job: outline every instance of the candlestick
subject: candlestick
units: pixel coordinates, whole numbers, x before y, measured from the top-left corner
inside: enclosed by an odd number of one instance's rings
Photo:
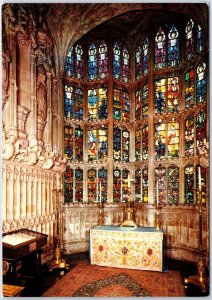
[[[156,204],[158,207],[158,192],[159,194],[158,189],[158,181],[157,179],[156,188]]]
[[[201,167],[198,168],[199,180],[199,191],[201,191]]]

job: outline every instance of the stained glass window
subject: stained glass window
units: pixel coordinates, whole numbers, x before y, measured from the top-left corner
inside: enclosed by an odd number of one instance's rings
[[[122,161],[125,162],[129,162],[129,157],[130,141],[130,135],[128,130],[127,129],[123,129],[122,132]]]
[[[144,125],[142,129],[142,160],[147,160],[148,158],[148,136],[149,134],[148,129],[148,125]]]
[[[160,204],[165,204],[166,202],[166,192],[167,188],[166,181],[166,169],[160,165],[158,166],[160,167],[155,168],[155,203]]]
[[[129,53],[126,47],[124,46],[122,51],[123,59],[123,63],[122,78],[124,82],[129,82],[130,75],[129,62]]]
[[[168,196],[168,203],[171,204],[178,204],[179,200],[179,168],[173,165],[169,167],[168,168],[168,184],[167,182],[168,188],[167,194]]]
[[[93,80],[93,79],[97,79],[97,51],[96,47],[94,43],[92,43],[89,45],[88,54],[88,79]]]
[[[70,77],[74,77],[74,56],[73,54],[74,48],[72,47],[68,54],[66,58],[65,67],[65,75]]]
[[[157,123],[156,123],[154,127],[155,127],[155,159],[158,159],[165,158],[166,152],[166,125],[160,118]]]
[[[121,171],[117,168],[115,168],[113,174],[113,201],[116,202],[120,202],[121,198]]]
[[[142,91],[142,118],[146,118],[148,115],[148,84],[147,84],[143,86]]]
[[[102,79],[106,78],[108,74],[108,53],[107,46],[105,41],[102,41],[99,47],[99,77]]]
[[[97,119],[97,102],[98,100],[97,93],[96,89],[90,89],[92,90],[88,90],[88,120],[92,122],[92,121],[96,121]]]
[[[198,192],[199,190],[199,183],[201,183],[201,200],[204,205],[206,202],[206,170],[207,172],[206,168],[200,167],[202,166],[197,165],[196,168],[196,187]],[[197,191],[196,203],[199,203],[199,196]],[[200,168],[201,180],[199,177],[199,167]]]
[[[155,68],[157,69],[161,69],[166,66],[166,36],[162,28],[160,27],[158,32],[157,33],[155,37]]]
[[[168,79],[168,87],[167,106],[168,112],[178,112],[179,106],[179,78],[177,77],[171,77],[169,78]]]
[[[71,125],[66,125],[65,128],[64,139],[65,149],[64,153],[65,151],[65,156],[66,156],[68,160],[72,160],[73,158],[73,151],[74,147],[73,140],[73,127],[69,126]]]
[[[200,63],[197,68],[196,86],[196,103],[198,104],[202,103],[206,101],[206,64],[204,63]]]
[[[82,120],[83,118],[83,101],[84,97],[83,88],[79,86],[77,87],[72,86],[68,83],[65,84],[65,89],[64,108],[64,114],[65,118]]]
[[[75,169],[75,201],[80,202],[84,201],[83,200],[83,170],[79,168]]]
[[[185,51],[186,53],[186,59],[189,60],[191,59],[194,53],[194,23],[192,19],[190,19],[187,24],[186,29],[185,27],[186,39]]]
[[[199,25],[197,25],[196,32],[196,47],[197,53],[201,52],[203,50],[204,46],[204,37],[202,29]]]
[[[122,201],[127,201],[128,195],[128,189],[129,191],[128,185],[127,178],[128,180],[129,170],[125,168],[125,169],[122,170]]]
[[[75,159],[78,161],[82,161],[83,159],[83,131],[79,125],[76,129],[75,127]]]
[[[98,187],[99,193],[98,192],[99,197],[98,198],[100,202],[100,181],[101,183],[101,200],[102,202],[106,202],[107,200],[107,168],[106,170],[103,166],[102,168],[98,170],[98,179],[99,183]]]
[[[108,150],[107,133],[107,129],[103,127],[100,127],[102,128],[88,130],[88,161],[98,160],[105,161],[107,158]]]
[[[69,202],[73,202],[73,169],[68,165],[67,164],[66,171],[64,173],[64,201],[65,203]]]
[[[199,155],[204,148],[205,145],[207,132],[206,127],[206,113],[202,108],[197,115],[196,118],[196,139],[197,155]]]
[[[142,201],[143,203],[147,203],[148,201],[148,168],[145,167],[142,171]]]
[[[119,79],[120,81],[121,75],[121,53],[120,44],[117,42],[116,42],[113,47],[113,76],[115,79]]]
[[[179,122],[176,122],[173,118],[172,121],[168,123],[167,141],[168,153],[168,157],[171,158],[178,157],[179,155]]]
[[[147,37],[146,37],[143,44],[142,60],[142,69],[143,75],[146,75],[148,73],[148,69],[149,53],[149,42]]]
[[[138,121],[141,119],[141,90],[139,89],[137,89],[135,93],[135,120]]]
[[[97,185],[97,173],[95,169],[94,168],[90,168],[92,169],[89,169],[87,174],[88,182],[88,202],[93,202],[97,200],[97,189],[96,191]]]
[[[130,105],[129,92],[125,90],[120,90],[116,88],[113,91],[113,115],[114,119],[118,121],[121,120],[124,122],[125,122],[129,121],[130,117]]]
[[[179,65],[179,34],[175,25],[171,25],[168,33],[168,66],[173,67],[175,67]]]
[[[87,147],[88,151],[88,161],[98,160],[97,159],[97,146],[98,148],[97,139],[97,130],[95,129],[91,129],[93,130],[88,130],[88,143]]]
[[[142,130],[138,129],[135,132],[135,157],[136,161],[140,161],[141,159],[141,131]]]
[[[141,202],[141,171],[140,169],[136,169],[135,172],[135,201],[137,202]]]
[[[191,165],[189,165],[185,167],[185,203],[188,204],[193,204],[194,202],[194,167]]]
[[[107,129],[103,127],[98,130],[98,159],[102,161],[106,161],[107,160],[108,150],[108,144],[107,139],[108,141],[107,134]]]
[[[193,116],[189,114],[185,121],[185,156],[189,157],[194,155],[194,116]]]
[[[105,88],[101,88],[97,89],[94,89],[88,90],[88,120],[92,122],[92,121],[96,121],[98,119],[100,120],[107,119],[107,89]]]
[[[137,80],[141,78],[142,72],[142,51],[140,46],[139,45],[135,51],[135,79]]]
[[[166,79],[157,79],[159,80],[155,80],[155,112],[160,114],[164,112],[165,112],[166,104]]]
[[[113,132],[113,159],[116,161],[121,161],[121,132],[120,128],[116,127],[114,127]]]
[[[191,70],[185,73],[185,107],[188,108],[192,107],[194,104],[194,69],[191,69]]]
[[[84,73],[83,56],[83,52],[82,48],[80,44],[77,44],[75,47],[75,58],[74,62],[75,68],[74,76],[79,79],[82,79],[84,77]]]

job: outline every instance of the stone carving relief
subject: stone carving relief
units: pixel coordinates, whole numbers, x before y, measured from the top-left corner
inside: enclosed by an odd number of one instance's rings
[[[2,111],[4,108],[5,104],[8,99],[8,95],[9,77],[9,63],[11,60],[10,52],[11,51],[7,50],[2,53]]]

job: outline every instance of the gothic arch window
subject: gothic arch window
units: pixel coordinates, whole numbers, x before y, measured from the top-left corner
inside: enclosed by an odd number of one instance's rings
[[[107,45],[106,43],[103,39],[101,42],[97,42],[97,43],[92,42],[89,46],[88,51],[88,80],[103,79],[107,78],[108,68],[108,56]]]
[[[83,79],[84,77],[84,71],[83,54],[83,50],[81,44],[77,43],[76,45],[72,47],[68,54],[66,58],[65,69],[65,75],[69,77],[73,77],[79,79]]]
[[[130,66],[129,61],[130,63],[129,51],[126,46],[117,41],[113,43],[113,78],[119,80],[121,80],[125,82],[129,82],[130,80]]]
[[[140,78],[148,73],[149,52],[149,42],[147,37],[146,36],[143,42],[141,46],[140,44],[135,50],[134,57],[135,55],[135,80],[139,80]]]
[[[78,86],[70,85],[72,84],[66,82],[65,85],[65,90],[64,109],[64,114],[65,118],[69,119],[73,119],[82,120],[83,118],[83,106],[84,94],[84,90],[82,86]]]
[[[168,167],[167,172],[167,194],[168,204],[178,204],[179,202],[179,169],[177,166],[173,165],[172,165]]]
[[[64,139],[65,143],[65,151],[64,151],[66,156],[69,161],[82,161],[83,159],[83,131],[80,126],[76,127],[76,128],[72,126],[69,124],[68,123],[65,127]]]

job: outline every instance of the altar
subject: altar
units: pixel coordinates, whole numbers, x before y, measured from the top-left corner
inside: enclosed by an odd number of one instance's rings
[[[133,269],[144,270],[158,271],[162,272],[164,269],[164,255],[163,251],[164,237],[163,229],[158,230],[152,227],[137,227],[137,228],[113,226],[96,226],[90,230],[90,247],[89,251],[90,259],[90,263],[94,265]]]

